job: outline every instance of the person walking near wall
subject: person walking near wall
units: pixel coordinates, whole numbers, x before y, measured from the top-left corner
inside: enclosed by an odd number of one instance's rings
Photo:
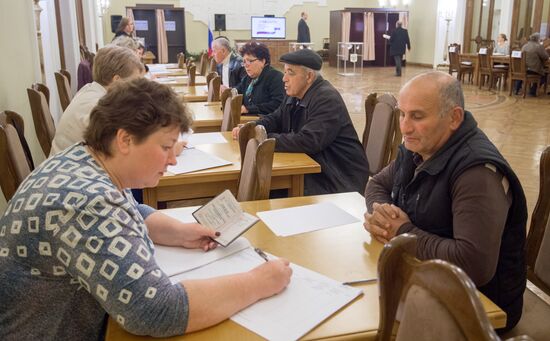
[[[389,40],[390,46],[390,56],[393,56],[395,61],[396,67],[396,76],[401,76],[402,59],[405,52],[406,47],[409,51],[411,47],[409,36],[407,30],[402,28],[402,22],[398,21],[396,23],[396,28]]]
[[[298,31],[297,42],[300,43],[310,43],[311,41],[309,28],[306,22],[308,18],[308,14],[306,12],[302,12],[301,15],[301,19],[299,20],[298,27]]]

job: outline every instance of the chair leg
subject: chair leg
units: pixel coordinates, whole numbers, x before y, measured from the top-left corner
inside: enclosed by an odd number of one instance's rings
[[[527,83],[528,83],[526,79],[523,82],[522,86],[523,96],[521,97],[525,98],[526,96]]]

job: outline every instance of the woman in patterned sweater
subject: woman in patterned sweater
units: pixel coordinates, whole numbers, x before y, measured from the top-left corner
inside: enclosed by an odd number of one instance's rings
[[[247,273],[202,280],[185,281],[175,284],[161,271],[155,261],[153,243],[209,250],[216,247],[210,238],[215,236],[215,232],[198,224],[184,224],[144,205],[138,205],[128,189],[155,186],[168,165],[175,164],[174,145],[180,133],[188,130],[190,123],[188,112],[172,90],[165,86],[142,78],[118,84],[109,90],[94,109],[82,143],[76,144],[42,163],[21,185],[9,203],[0,225],[0,339],[31,339],[52,340],[62,339],[91,340],[104,339],[107,313],[130,333],[166,337],[200,329],[218,323],[258,300],[278,293],[289,283],[291,272],[287,261],[279,259],[267,262]]]

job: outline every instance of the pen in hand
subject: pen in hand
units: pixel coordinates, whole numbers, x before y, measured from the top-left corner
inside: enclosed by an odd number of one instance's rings
[[[267,262],[269,261],[267,255],[259,248],[254,248],[254,251],[260,256]]]

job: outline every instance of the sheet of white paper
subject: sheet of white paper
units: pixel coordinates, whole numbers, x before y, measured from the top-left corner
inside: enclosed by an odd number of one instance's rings
[[[199,249],[187,249],[180,247],[172,247],[157,245],[155,245],[155,252],[154,257],[161,270],[169,276],[173,276],[211,263],[240,251],[250,246],[249,241],[242,236],[226,247],[219,246],[213,250],[206,252]]]
[[[213,144],[228,143],[224,136],[218,132],[213,132],[209,133],[195,133],[197,134],[182,133],[178,139],[184,141],[188,140],[188,145],[194,146],[196,145],[207,144]]]
[[[179,156],[177,156],[177,164],[173,166],[169,166],[167,170],[171,173],[176,174],[182,174],[200,170],[222,166],[232,164],[232,162],[226,160],[213,155],[207,153],[198,149],[192,148],[185,148]]]
[[[360,289],[347,286],[325,276],[292,263],[293,273],[290,284],[282,293],[260,301],[239,312],[230,318],[235,322],[269,340],[296,340],[362,293]],[[171,281],[175,283],[185,279],[200,279],[237,273],[247,271],[265,262],[252,248],[247,248],[239,252],[197,269],[171,277]]]
[[[338,226],[346,225],[360,221],[359,219],[351,215],[342,209],[330,202],[324,202],[316,204],[282,209],[268,211],[258,212],[257,215],[277,236],[288,236]]]

